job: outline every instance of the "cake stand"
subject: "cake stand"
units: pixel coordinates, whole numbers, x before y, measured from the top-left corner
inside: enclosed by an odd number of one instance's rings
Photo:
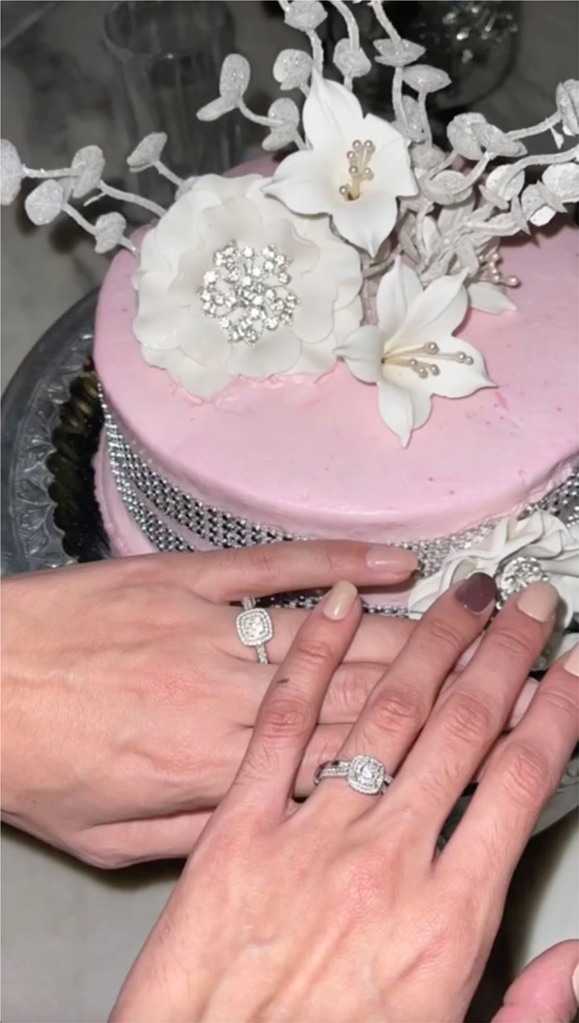
[[[76,304],[45,334],[25,359],[8,388],[2,402],[2,574],[54,568],[77,561],[95,561],[111,555],[94,492],[92,463],[102,424],[96,379],[91,360],[95,309],[98,291],[94,291]],[[558,791],[545,809],[536,830],[541,831],[573,810],[577,804],[577,783],[579,776],[579,750],[576,750]],[[467,793],[457,806],[449,823],[451,831],[464,811],[471,794]]]

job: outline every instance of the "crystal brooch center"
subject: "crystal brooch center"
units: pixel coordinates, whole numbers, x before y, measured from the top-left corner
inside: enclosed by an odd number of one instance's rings
[[[276,331],[279,327],[292,324],[298,300],[297,295],[290,289],[291,277],[288,269],[291,260],[273,245],[269,245],[260,250],[246,245],[241,246],[234,240],[213,254],[213,267],[204,274],[199,296],[204,314],[216,320],[225,332],[230,343],[256,344],[268,332]]]

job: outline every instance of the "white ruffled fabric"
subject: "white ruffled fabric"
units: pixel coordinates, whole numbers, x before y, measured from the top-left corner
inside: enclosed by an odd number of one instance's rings
[[[144,238],[134,282],[138,295],[138,310],[133,329],[148,363],[162,368],[191,394],[205,400],[220,391],[233,378],[242,376],[259,379],[285,374],[321,375],[331,370],[337,360],[334,350],[362,321],[360,257],[356,250],[335,237],[326,218],[297,218],[278,201],[263,194],[269,180],[255,174],[233,179],[207,175],[197,179]],[[290,259],[291,289],[299,299],[291,324],[266,331],[257,343],[230,342],[224,329],[203,311],[199,294],[205,272],[212,269],[214,253],[233,240],[258,250],[272,244]]]

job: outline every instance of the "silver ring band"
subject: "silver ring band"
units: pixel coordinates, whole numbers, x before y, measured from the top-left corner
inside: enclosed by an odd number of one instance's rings
[[[318,784],[325,778],[344,778],[350,787],[360,793],[368,795],[376,795],[384,793],[394,779],[386,770],[385,766],[378,760],[369,756],[362,755],[349,759],[338,759],[321,763],[316,770],[314,777],[314,784]]]
[[[238,637],[243,645],[256,650],[257,657],[259,664],[268,664],[269,660],[266,649],[265,644],[273,638],[273,624],[271,616],[267,610],[257,607],[255,598],[243,598],[241,602],[243,610],[237,617],[236,626]]]

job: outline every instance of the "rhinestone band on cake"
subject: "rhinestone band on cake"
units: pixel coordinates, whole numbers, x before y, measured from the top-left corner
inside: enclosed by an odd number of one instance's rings
[[[195,545],[181,536],[180,529],[188,530],[206,544],[219,548],[240,548],[259,544],[294,540],[303,538],[271,526],[249,521],[210,505],[181,490],[154,470],[139,456],[126,439],[101,394],[110,464],[115,484],[126,510],[151,544],[159,551],[195,550]],[[426,578],[436,572],[451,551],[467,549],[489,535],[495,526],[495,520],[487,520],[473,529],[443,537],[420,541],[408,541],[398,545],[416,552],[419,559],[419,574]],[[521,518],[538,509],[560,516],[568,522],[579,519],[579,468],[576,468],[563,483],[548,493],[539,501],[527,506],[521,514]],[[317,598],[297,595],[283,599],[286,605],[305,607],[312,606]],[[376,612],[405,616],[405,609],[396,605],[369,608]]]

